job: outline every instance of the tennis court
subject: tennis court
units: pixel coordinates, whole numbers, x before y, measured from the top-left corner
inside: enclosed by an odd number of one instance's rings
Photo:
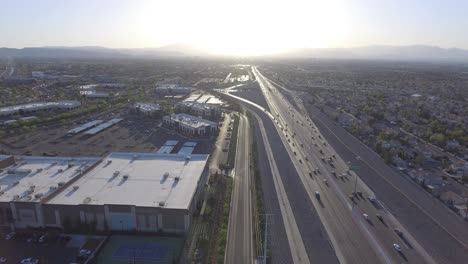
[[[183,238],[173,237],[141,236],[112,236],[108,241],[98,256],[98,263],[110,264],[111,263],[130,263],[153,264],[170,264],[179,258],[182,248],[184,242]]]

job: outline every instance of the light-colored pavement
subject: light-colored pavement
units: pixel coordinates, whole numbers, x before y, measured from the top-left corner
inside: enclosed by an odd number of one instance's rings
[[[226,246],[225,264],[234,264],[241,263],[250,264],[254,261],[252,224],[252,203],[250,166],[251,162],[250,156],[251,150],[251,132],[248,120],[245,115],[240,115],[238,139],[237,144],[237,149],[235,161],[233,193],[231,199],[231,206],[228,230],[228,238]]]

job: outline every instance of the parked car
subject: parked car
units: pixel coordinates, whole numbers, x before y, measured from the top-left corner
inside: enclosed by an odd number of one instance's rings
[[[40,262],[38,261],[40,260],[31,258],[27,258],[25,259],[24,259],[19,263],[24,264],[37,264]]]
[[[91,250],[83,249],[81,249],[78,254],[77,257],[79,259],[83,259],[83,260],[88,258],[91,254],[92,253]]]
[[[8,233],[5,237],[6,240],[10,240],[14,238],[16,233],[15,232],[12,232]]]

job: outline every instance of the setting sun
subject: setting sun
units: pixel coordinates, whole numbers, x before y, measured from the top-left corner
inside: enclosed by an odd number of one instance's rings
[[[242,0],[234,3],[223,1],[172,2],[168,3],[150,3],[140,6],[131,12],[133,19],[132,26],[136,41],[159,44],[184,43],[195,45],[213,54],[242,56],[261,55],[286,51],[293,48],[326,47],[333,47],[340,44],[349,33],[351,22],[347,16],[343,6],[333,1],[290,1],[286,3],[282,1],[260,1],[252,2]]]

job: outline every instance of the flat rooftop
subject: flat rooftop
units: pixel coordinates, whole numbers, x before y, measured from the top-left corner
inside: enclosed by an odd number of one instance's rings
[[[122,118],[114,118],[116,119],[112,119],[100,125],[89,130],[84,132],[84,134],[89,135],[93,135],[101,131],[110,127],[119,122],[123,120]]]
[[[218,124],[217,123],[204,119],[186,114],[182,113],[178,113],[180,114],[174,114],[165,117],[170,118],[173,120],[177,120],[180,123],[193,128],[198,128],[208,126],[215,126]]]
[[[81,171],[89,167],[97,162],[100,158],[83,158],[61,157],[44,157],[22,156],[16,158],[16,164],[10,166],[4,169],[0,174],[0,192],[4,192],[0,196],[0,202],[21,201],[40,201],[40,199],[54,193],[59,185],[62,185],[80,174]]]
[[[24,104],[13,106],[0,107],[0,115],[4,115],[16,113],[20,111],[20,110],[27,111],[33,111],[45,109],[56,108],[72,108],[80,106],[82,104],[78,101],[58,101],[56,102],[40,102],[34,103]]]
[[[90,128],[103,122],[102,120],[94,120],[81,125],[81,126],[76,127],[68,131],[68,134],[74,134],[79,133]]]
[[[132,205],[146,207],[159,207],[177,209],[188,209],[207,162],[209,155],[205,154],[193,154],[188,160],[186,155],[147,153],[111,153],[97,166],[73,184],[49,201],[50,204],[74,205],[82,204],[101,205],[109,204],[124,205]]]

